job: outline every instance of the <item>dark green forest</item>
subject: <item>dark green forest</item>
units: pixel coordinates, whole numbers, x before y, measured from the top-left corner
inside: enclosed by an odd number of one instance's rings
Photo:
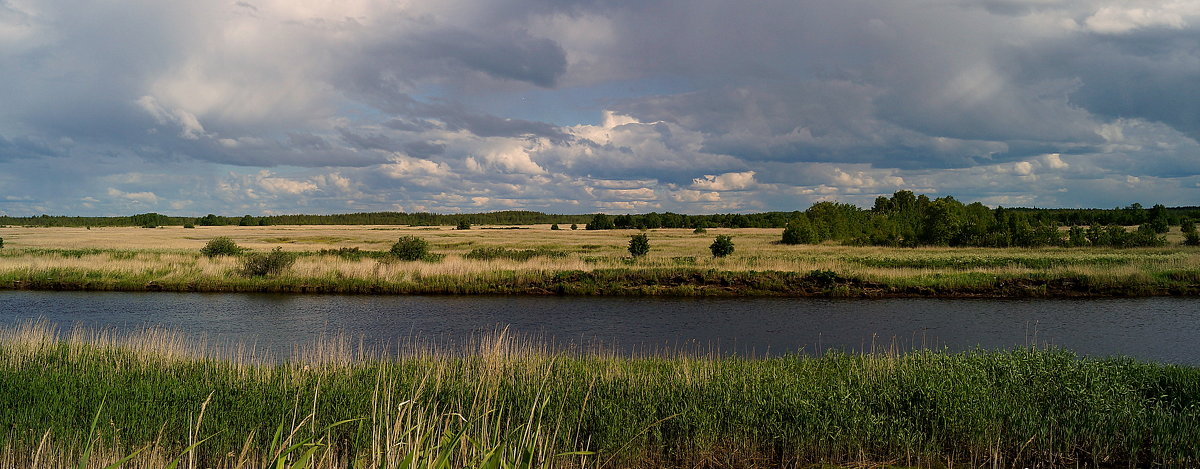
[[[1098,246],[1126,247],[1162,245],[1169,226],[1182,226],[1187,244],[1200,244],[1193,220],[1200,219],[1200,207],[1166,207],[1160,204],[1147,208],[1138,203],[1111,209],[990,208],[980,203],[964,204],[950,196],[935,199],[901,190],[890,197],[878,196],[870,210],[838,202],[817,202],[804,211],[698,215],[658,213],[612,215],[602,214],[548,214],[530,211],[506,211],[472,214],[452,214],[385,212],[321,215],[223,216],[183,217],[149,213],[118,217],[72,217],[68,216],[0,217],[0,225],[60,227],[165,226],[368,225],[455,226],[492,225],[579,224],[587,229],[726,228],[785,228],[781,242],[788,244],[808,244],[832,241],[849,244],[891,246],[974,246],[985,247]]]

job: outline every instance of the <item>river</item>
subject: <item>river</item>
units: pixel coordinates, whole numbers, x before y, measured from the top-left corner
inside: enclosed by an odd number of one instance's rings
[[[504,328],[560,348],[596,348],[623,353],[680,350],[763,356],[796,352],[818,354],[831,349],[853,352],[890,347],[962,350],[1054,345],[1093,357],[1126,356],[1141,360],[1200,366],[1200,299],[1163,297],[1106,299],[938,299],[674,298],[487,296],[376,296],[248,294],[0,291],[0,325],[5,326],[42,318],[63,329],[75,327],[127,331],[150,327],[167,327],[212,344],[243,343],[285,358],[299,344],[307,344],[339,333],[376,348],[394,347],[415,337],[424,342],[451,347]]]

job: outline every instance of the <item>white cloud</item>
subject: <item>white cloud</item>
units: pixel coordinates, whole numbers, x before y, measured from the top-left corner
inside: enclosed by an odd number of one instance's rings
[[[279,177],[275,176],[267,170],[264,170],[259,172],[255,179],[258,187],[270,193],[278,194],[297,195],[318,190],[318,185],[311,181],[302,181]]]
[[[753,187],[756,183],[754,177],[756,171],[746,171],[744,172],[734,172],[717,175],[706,175],[702,178],[693,179],[692,186],[697,189],[716,191],[732,191],[745,190]]]
[[[1083,21],[1089,30],[1103,34],[1123,34],[1138,29],[1156,27],[1165,27],[1173,29],[1181,29],[1187,27],[1189,18],[1200,15],[1200,2],[1193,0],[1181,0],[1165,2],[1148,2],[1132,0],[1125,0],[1113,5],[1101,7]]]
[[[107,188],[107,195],[114,198],[123,199],[149,205],[157,204],[159,198],[155,193],[146,191],[142,192],[124,192],[115,188]]]

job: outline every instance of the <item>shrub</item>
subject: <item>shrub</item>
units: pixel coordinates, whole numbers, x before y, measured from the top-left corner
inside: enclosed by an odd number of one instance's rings
[[[1194,246],[1200,246],[1200,233],[1194,230],[1184,233],[1185,238],[1184,243],[1185,245]],[[0,246],[2,246],[1,242]]]
[[[194,229],[195,227],[195,225],[191,223],[187,223],[183,225],[183,228],[188,229]]]
[[[426,257],[428,253],[428,244],[424,239],[410,235],[402,237],[392,246],[390,251],[392,255],[401,260],[410,261],[415,261],[420,260]]]
[[[650,248],[647,235],[641,232],[640,234],[632,235],[629,243],[628,250],[632,257],[638,257],[645,256],[648,252]]]
[[[560,230],[560,229],[559,225],[555,223],[556,224],[552,224],[550,228],[552,230]]]
[[[726,257],[734,252],[734,245],[730,236],[726,235],[718,235],[710,246],[710,250],[714,257]]]
[[[456,229],[459,230],[467,230],[471,229],[471,223],[465,220],[460,220],[457,224]]]
[[[277,247],[269,253],[251,253],[242,258],[241,263],[241,272],[243,276],[252,277],[272,276],[280,274],[292,266],[298,256],[294,253],[283,251],[281,247]]]
[[[2,237],[0,237],[0,248],[3,248],[4,241]]]
[[[570,227],[571,230],[576,230],[578,229],[578,225],[573,223]]]
[[[693,234],[707,234],[707,229],[703,227],[698,227],[693,230]]]
[[[818,240],[818,236],[812,225],[806,216],[800,215],[801,216],[788,222],[782,234],[781,243],[790,245],[803,244],[815,244]]]
[[[212,257],[230,255],[238,255],[244,250],[227,237],[217,237],[209,241],[200,251],[204,255],[211,258]]]

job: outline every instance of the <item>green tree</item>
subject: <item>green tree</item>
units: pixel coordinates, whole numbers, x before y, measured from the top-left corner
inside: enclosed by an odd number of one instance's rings
[[[239,226],[257,226],[258,224],[254,217],[248,214],[241,217],[238,223]]]
[[[632,236],[629,242],[628,250],[632,257],[641,257],[646,255],[650,248],[647,235],[644,233],[640,233]]]
[[[817,234],[806,215],[802,214],[788,222],[782,234],[781,242],[788,245],[805,244],[815,244],[817,241]]]
[[[465,219],[460,219],[457,224],[456,229],[457,230],[470,230],[471,228],[471,223],[469,222]]]
[[[220,256],[233,256],[241,253],[244,250],[228,237],[218,237],[211,240],[199,251],[204,255],[210,258]]]
[[[578,225],[574,223],[572,223],[570,227],[571,230],[576,230],[578,229]]]
[[[391,254],[400,260],[413,261],[421,260],[428,255],[428,243],[423,239],[416,236],[408,235],[400,238],[390,249]]]
[[[0,248],[3,248],[4,244],[4,240],[1,236],[0,238]]]
[[[560,228],[558,224],[556,223],[554,224],[552,224],[550,228],[552,230],[560,230]]]
[[[728,256],[734,252],[734,244],[730,236],[726,235],[717,235],[714,241],[710,246],[710,250],[713,256],[719,258]]]
[[[591,220],[585,227],[586,230],[608,230],[615,229],[615,226],[612,220],[605,214],[601,213],[596,213]]]

